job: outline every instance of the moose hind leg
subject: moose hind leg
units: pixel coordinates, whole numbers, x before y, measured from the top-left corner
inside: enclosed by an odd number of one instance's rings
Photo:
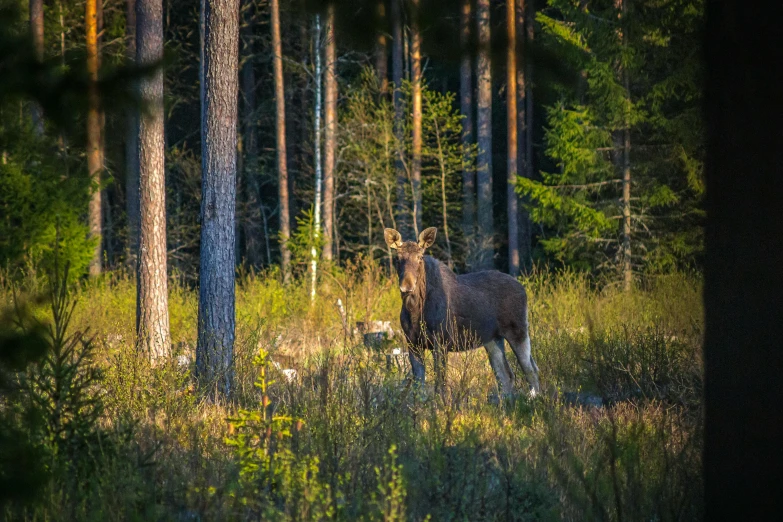
[[[540,392],[540,386],[538,372],[538,368],[532,357],[529,333],[526,331],[522,340],[508,340],[525,374],[526,379],[530,387],[530,395],[534,396]]]
[[[485,344],[484,347],[487,352],[490,364],[498,382],[502,395],[509,396],[513,394],[513,386],[514,378],[505,355],[504,344],[504,340],[502,339],[496,339]]]

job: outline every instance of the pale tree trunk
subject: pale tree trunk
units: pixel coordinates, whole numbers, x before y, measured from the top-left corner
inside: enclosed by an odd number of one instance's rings
[[[507,47],[507,186],[508,251],[508,265],[509,274],[515,277],[519,275],[520,268],[518,216],[518,199],[515,189],[516,179],[518,172],[518,152],[517,147],[518,143],[517,104],[517,64],[516,31],[517,18],[514,0],[506,0]]]
[[[453,268],[453,260],[448,221],[447,201],[446,190],[446,163],[443,151],[442,143],[442,139],[438,124],[437,116],[433,114],[433,120],[438,151],[438,162],[441,176],[441,197],[443,229],[446,244],[447,258],[447,263],[449,268]]]
[[[338,88],[336,74],[336,63],[335,21],[334,4],[329,4],[327,13],[325,43],[325,69],[324,73],[325,95],[324,120],[324,146],[323,213],[324,231],[323,258],[329,261],[333,260],[334,240],[334,177],[337,142],[336,143],[337,121],[337,106]]]
[[[311,285],[310,294],[311,302],[315,301],[317,285],[317,271],[318,253],[315,245],[320,239],[321,218],[322,176],[321,153],[322,78],[321,41],[321,26],[320,15],[315,14],[314,40],[315,92],[314,121],[314,159],[315,181],[313,237],[313,244],[311,248]]]
[[[43,0],[29,0],[29,6],[30,28],[33,46],[36,58],[41,63],[44,58],[44,4]],[[44,135],[44,122],[43,111],[41,107],[36,101],[31,104],[31,117],[34,131],[39,136]]]
[[[477,20],[478,42],[477,71],[478,94],[477,113],[478,136],[477,177],[477,209],[478,235],[480,239],[481,252],[479,265],[483,268],[491,268],[493,264],[493,243],[494,237],[493,220],[492,155],[492,85],[490,51],[490,17],[489,0],[477,0]]]
[[[630,291],[633,285],[631,239],[631,175],[630,152],[631,148],[629,118],[626,110],[625,119],[620,139],[622,154],[621,162],[622,178],[622,222],[621,247],[623,286],[626,291]],[[618,15],[621,23],[620,36],[621,46],[626,47],[626,35],[623,26],[626,10],[626,0],[615,0],[615,7],[620,11]],[[626,96],[630,99],[630,83],[627,68],[620,64],[619,71],[624,87]]]
[[[158,68],[153,75],[144,77],[140,80],[139,93],[146,106],[146,111],[139,121],[138,152],[140,207],[140,228],[137,285],[137,332],[138,348],[153,360],[168,356],[170,352],[170,341],[168,307],[167,271],[166,212],[163,77],[162,68]],[[163,33],[163,0],[137,0],[136,7],[137,63],[143,66],[159,62],[163,57],[164,40]]]
[[[291,218],[288,211],[288,165],[286,157],[285,132],[285,91],[283,87],[283,46],[280,36],[280,5],[279,0],[270,0],[269,5],[272,12],[272,60],[275,72],[275,104],[277,111],[276,127],[277,141],[277,181],[280,210],[280,252],[282,259],[283,281],[287,283],[291,280],[291,252],[288,248],[288,241],[291,237]]]
[[[470,152],[474,140],[473,117],[472,53],[470,42],[472,16],[471,11],[471,0],[462,0],[460,20],[460,41],[461,51],[460,74],[460,108],[463,116],[462,125],[463,167],[463,193],[462,226],[463,233],[466,244],[475,235],[475,169]]]
[[[411,0],[412,13],[411,36],[411,53],[412,99],[412,151],[411,188],[413,204],[413,228],[415,237],[418,237],[419,231],[422,224],[422,204],[421,181],[422,157],[422,79],[421,56],[421,35],[419,25],[419,0]]]
[[[404,237],[410,234],[408,225],[410,221],[406,208],[405,187],[407,183],[407,177],[403,160],[405,152],[404,147],[404,136],[405,118],[402,93],[403,69],[403,37],[401,4],[402,0],[392,0],[391,8],[392,12],[393,45],[392,50],[392,72],[394,87],[393,97],[394,113],[394,130],[396,146],[395,157],[395,169],[397,182],[396,191],[396,218],[397,226]]]
[[[126,123],[125,157],[126,191],[126,209],[128,226],[127,251],[127,261],[135,265],[138,248],[140,220],[139,207],[139,187],[138,138],[139,115],[137,107],[130,107],[127,112]],[[126,58],[129,64],[135,63],[136,57],[136,0],[126,0]]]
[[[89,273],[91,277],[99,276],[102,271],[102,245],[101,238],[102,216],[101,174],[103,167],[103,146],[101,136],[101,125],[100,102],[97,82],[99,65],[97,29],[98,25],[96,0],[85,0],[85,22],[87,65],[87,69],[89,80],[88,94],[87,133],[87,163],[88,171],[92,184],[92,192],[88,209],[89,236],[96,242],[92,258],[89,264]]]
[[[282,47],[280,29],[279,0],[270,0],[272,39],[272,45],[275,89],[276,117],[277,158],[279,201],[280,239],[281,258],[284,282],[289,283],[291,274],[291,255],[288,245],[290,233],[289,199],[286,142],[285,103],[284,81],[282,63]]]
[[[526,40],[532,37],[533,33],[534,7],[533,0],[516,0],[516,20],[517,78],[516,82],[517,98],[517,126],[518,130],[517,143],[518,160],[517,165],[518,174],[532,180],[533,167],[532,160],[532,128],[528,120],[528,101],[533,100],[528,91],[529,87],[527,79],[527,75],[530,69],[529,60],[526,54],[527,49]],[[518,227],[520,270],[527,273],[531,267],[532,253],[532,230],[529,213],[523,204],[519,209]],[[522,203],[526,203],[528,198],[523,198]]]
[[[202,174],[200,282],[196,371],[203,383],[212,389],[213,396],[230,394],[233,380],[233,351],[235,335],[235,274],[234,223],[236,192],[236,139],[238,88],[239,0],[202,0],[200,26],[202,31],[201,62],[200,66]]]
[[[254,58],[252,43],[252,28],[254,3],[248,0],[246,8],[243,10],[244,18],[241,30],[243,45],[244,62],[241,70],[243,109],[243,138],[244,168],[242,174],[245,180],[244,189],[245,214],[244,219],[245,253],[249,265],[256,268],[261,267],[261,253],[260,230],[251,216],[260,218],[260,198],[258,174],[258,146],[255,119],[256,104]]]
[[[386,95],[388,88],[388,68],[387,55],[388,51],[387,34],[387,20],[385,0],[377,0],[376,8],[377,26],[377,32],[375,54],[375,66],[379,84],[380,94]]]

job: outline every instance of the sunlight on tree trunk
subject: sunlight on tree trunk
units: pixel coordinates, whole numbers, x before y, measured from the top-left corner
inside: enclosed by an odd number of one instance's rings
[[[517,109],[517,72],[516,17],[515,2],[511,0],[506,0],[507,47],[507,87],[506,98],[507,108],[507,208],[508,230],[508,270],[510,275],[517,277],[520,269],[518,217],[518,199],[515,189],[516,179],[518,172],[517,159],[518,155],[517,146],[518,142]]]
[[[473,115],[472,54],[470,47],[470,28],[472,20],[471,9],[471,0],[462,0],[460,19],[460,46],[461,50],[460,73],[460,109],[464,118],[462,122],[463,162],[463,175],[462,179],[463,187],[462,226],[465,242],[469,241],[475,234],[475,167],[472,162],[472,156],[468,152],[472,147],[474,138],[473,133]]]
[[[321,139],[322,79],[323,75],[321,53],[321,26],[320,15],[316,14],[314,27],[315,79],[314,133],[314,165],[315,175],[314,218],[312,234],[311,259],[311,265],[310,269],[311,281],[310,296],[311,302],[315,301],[317,286],[317,272],[318,252],[317,245],[320,239],[321,217],[322,166],[321,161]]]
[[[421,181],[422,159],[422,94],[421,35],[419,25],[419,0],[411,0],[412,13],[411,36],[411,64],[412,86],[412,153],[411,186],[413,205],[412,219],[414,234],[417,238],[422,224],[422,190]]]
[[[336,60],[335,19],[334,4],[329,4],[327,13],[325,43],[325,62],[324,80],[325,92],[324,123],[324,181],[323,208],[324,237],[322,257],[330,262],[333,258],[335,230],[334,213],[334,178],[337,142],[337,106],[338,88],[336,74]]]
[[[375,66],[379,84],[379,91],[382,96],[386,95],[388,91],[388,65],[387,18],[385,0],[377,0],[376,10],[377,28],[376,46],[375,53]]]
[[[85,0],[85,25],[87,64],[87,69],[89,81],[89,106],[87,114],[87,163],[88,173],[92,181],[92,193],[89,205],[88,216],[90,237],[97,242],[89,266],[89,273],[91,277],[99,276],[102,271],[102,208],[101,175],[103,167],[103,148],[101,132],[100,98],[97,85],[99,65],[97,0]]]
[[[494,264],[493,258],[494,228],[493,206],[492,169],[492,93],[490,25],[490,11],[489,0],[477,0],[477,21],[478,43],[477,70],[478,94],[477,114],[478,134],[477,178],[478,203],[477,208],[478,234],[481,248],[479,264],[480,268],[491,268]]]

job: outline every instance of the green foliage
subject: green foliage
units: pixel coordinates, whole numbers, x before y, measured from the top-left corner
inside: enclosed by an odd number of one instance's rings
[[[630,128],[631,212],[632,263],[637,271],[658,272],[695,263],[702,248],[701,229],[703,184],[701,180],[704,134],[700,114],[700,26],[704,12],[701,0],[670,3],[628,1],[624,15],[611,2],[595,1],[549,0],[548,8],[536,15],[543,32],[543,42],[576,72],[576,85],[555,86],[560,100],[547,108],[544,136],[547,156],[556,169],[543,169],[540,180],[519,179],[517,190],[531,199],[531,218],[546,228],[545,238],[539,242],[547,256],[582,269],[615,269],[621,260],[620,249],[623,154],[623,129]]]

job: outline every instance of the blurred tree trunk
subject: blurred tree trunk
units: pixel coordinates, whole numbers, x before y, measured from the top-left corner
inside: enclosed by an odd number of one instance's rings
[[[144,101],[146,109],[139,121],[138,152],[140,208],[140,225],[137,288],[137,340],[139,349],[153,360],[170,355],[170,341],[168,307],[167,271],[166,210],[163,69],[159,67],[153,75],[143,77],[139,83],[140,98]],[[136,0],[136,33],[137,63],[143,66],[157,63],[162,60],[164,47],[163,24],[163,0]]]
[[[463,163],[463,193],[462,226],[464,238],[466,243],[472,239],[475,233],[475,166],[472,161],[472,155],[468,152],[472,147],[474,138],[473,133],[473,100],[472,67],[473,57],[470,26],[472,21],[471,8],[471,0],[462,0],[460,20],[460,41],[461,51],[460,74],[460,106],[461,112],[464,117],[462,121],[462,141],[464,150]]]
[[[385,0],[377,0],[376,8],[377,24],[377,34],[375,54],[375,65],[379,83],[380,93],[385,96],[388,91],[388,65],[387,20]]]
[[[325,64],[324,79],[325,95],[324,118],[324,172],[323,213],[324,231],[323,258],[330,261],[333,259],[334,217],[334,177],[337,141],[337,108],[338,88],[336,74],[336,59],[335,22],[334,3],[328,5],[326,25],[325,46]]]
[[[477,67],[478,100],[477,107],[478,145],[477,168],[477,218],[481,252],[479,266],[483,268],[491,268],[493,264],[493,251],[494,233],[492,173],[492,85],[490,47],[491,43],[490,10],[489,0],[477,0],[477,24],[478,44]]]
[[[405,187],[407,183],[407,176],[403,159],[405,154],[404,145],[404,136],[405,118],[403,102],[402,83],[404,74],[403,69],[403,51],[404,47],[402,21],[402,0],[392,0],[391,8],[392,12],[393,45],[392,50],[392,72],[394,87],[393,99],[394,111],[394,131],[397,150],[395,161],[395,167],[397,182],[396,193],[396,226],[405,238],[410,234],[408,225],[410,221],[406,208]]]
[[[507,208],[508,230],[508,268],[509,274],[515,277],[519,276],[520,264],[518,219],[519,206],[515,186],[518,169],[517,133],[518,129],[517,118],[517,53],[516,30],[517,18],[514,0],[506,0],[507,50],[507,143]]]
[[[126,257],[129,263],[135,263],[138,250],[140,220],[139,207],[139,182],[138,145],[138,121],[139,115],[137,107],[128,107],[126,122],[125,158],[126,190],[126,209],[128,225],[128,235],[126,249]],[[126,0],[126,61],[132,65],[136,59],[136,0]]]
[[[704,101],[707,125],[705,274],[704,283],[705,315],[705,445],[704,458],[706,511],[704,520],[776,520],[783,510],[783,497],[780,493],[781,448],[779,427],[783,424],[783,388],[780,383],[783,360],[783,306],[783,272],[779,264],[783,256],[783,236],[778,232],[783,222],[783,134],[776,130],[783,118],[783,104],[779,81],[783,67],[783,48],[780,44],[780,20],[783,15],[783,3],[729,1],[708,3],[706,21],[706,95]]]
[[[96,243],[89,266],[89,273],[93,278],[102,272],[102,244],[101,239],[102,213],[101,174],[103,167],[103,146],[101,132],[100,98],[97,85],[99,64],[97,0],[85,0],[85,24],[87,67],[89,82],[88,92],[89,103],[87,117],[87,169],[93,185],[88,212],[89,234]]]
[[[260,228],[257,224],[261,220],[258,163],[258,144],[255,120],[256,116],[256,82],[254,66],[254,52],[252,43],[253,37],[254,8],[255,4],[250,0],[246,0],[243,12],[243,24],[241,29],[243,56],[243,62],[241,74],[243,109],[243,150],[244,158],[242,175],[244,180],[243,188],[244,192],[244,202],[243,231],[245,238],[245,254],[248,264],[256,269],[262,265],[261,256],[262,248],[260,238],[261,233]]]
[[[421,39],[419,24],[419,0],[411,0],[411,57],[412,109],[412,145],[411,188],[413,204],[412,218],[414,234],[417,238],[422,224],[422,195],[421,180],[422,158],[422,94]]]
[[[282,62],[282,48],[280,28],[279,0],[270,0],[273,62],[274,68],[276,114],[277,160],[279,195],[280,246],[283,277],[285,282],[289,282],[291,274],[291,254],[287,243],[290,238],[290,225],[288,179],[286,147],[285,95]]]
[[[29,7],[30,29],[34,51],[38,61],[42,62],[44,58],[44,4],[43,0],[29,0]],[[42,107],[37,103],[33,102],[31,105],[31,117],[34,131],[41,137],[44,133],[44,119]]]
[[[200,281],[196,370],[203,383],[211,388],[213,395],[229,395],[232,389],[233,373],[233,351],[235,335],[235,276],[234,223],[236,192],[236,159],[238,82],[239,16],[239,0],[202,0],[201,19],[202,42],[200,67],[202,174]]]
[[[526,53],[528,49],[526,40],[533,37],[534,5],[533,0],[516,0],[516,28],[517,78],[516,82],[517,98],[517,146],[518,160],[517,164],[518,174],[531,180],[532,176],[532,158],[528,149],[532,150],[532,139],[528,147],[528,141],[532,138],[531,127],[528,121],[528,101],[533,99],[528,93],[529,85],[526,77],[530,67],[529,60]],[[518,214],[520,270],[527,273],[531,267],[532,251],[531,223],[529,214],[524,205],[526,198],[522,198]]]
[[[625,113],[623,128],[617,132],[617,139],[620,143],[621,158],[618,154],[622,176],[622,195],[621,199],[622,211],[621,252],[622,262],[623,286],[626,291],[631,291],[633,281],[631,257],[632,253],[631,248],[631,169],[630,156],[631,148],[629,115]],[[620,21],[620,42],[622,47],[626,46],[625,22],[626,14],[626,0],[615,0],[615,6],[618,10],[618,17]],[[625,91],[625,96],[630,99],[630,83],[627,68],[620,63],[618,72]]]

